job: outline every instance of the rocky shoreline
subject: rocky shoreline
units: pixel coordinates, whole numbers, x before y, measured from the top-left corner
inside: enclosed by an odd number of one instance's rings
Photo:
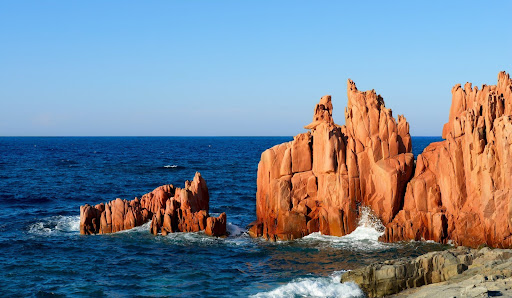
[[[444,251],[430,252],[416,258],[408,258],[378,262],[343,274],[340,282],[354,282],[363,290],[368,297],[474,297],[512,296],[512,249],[491,249],[487,247],[480,249],[474,249],[460,246],[456,248],[449,249]]]

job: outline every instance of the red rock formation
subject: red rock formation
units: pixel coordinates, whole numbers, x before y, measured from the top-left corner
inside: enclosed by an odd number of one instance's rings
[[[295,239],[320,230],[323,234],[340,236],[350,233],[356,228],[360,205],[370,206],[384,223],[389,223],[400,208],[406,184],[412,174],[413,162],[409,125],[404,117],[398,116],[398,123],[393,117],[390,109],[385,108],[383,99],[373,91],[359,92],[354,83],[349,79],[347,92],[348,98],[348,105],[345,112],[346,126],[333,124],[331,96],[324,96],[316,106],[313,122],[304,127],[312,131],[295,136],[293,141],[275,146],[263,152],[258,166],[256,211],[258,220],[251,224],[249,232],[252,237],[262,236],[267,239]]]
[[[221,236],[226,234],[226,217],[225,212],[217,218],[209,217],[209,195],[205,180],[197,172],[192,182],[186,181],[184,188],[177,188],[172,185],[166,185],[158,187],[150,193],[143,195],[140,199],[136,198],[131,201],[117,199],[106,204],[101,203],[93,207],[87,204],[80,207],[80,234],[101,234],[112,233],[133,228],[142,225],[152,218],[151,231],[155,235],[161,232],[163,236],[175,232],[195,232],[207,229],[207,234],[215,236]],[[210,222],[210,227],[206,226]]]
[[[475,247],[481,244],[497,247],[512,247],[512,81],[507,73],[500,72],[497,86],[482,86],[481,90],[467,82],[463,89],[460,84],[452,88],[452,103],[448,122],[443,129],[444,141],[431,144],[418,156],[414,178],[408,184],[403,208],[388,226],[382,240],[387,241],[395,241],[413,239],[425,239],[445,243],[451,240],[457,244]]]
[[[216,217],[208,217],[205,232],[206,234],[212,236],[222,236],[226,234],[226,215],[227,214],[223,213]]]

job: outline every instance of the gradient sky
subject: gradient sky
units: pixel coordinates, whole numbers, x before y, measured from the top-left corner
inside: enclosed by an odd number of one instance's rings
[[[346,102],[346,79],[353,79],[360,90],[374,89],[383,96],[387,107],[392,108],[394,116],[404,113],[410,123],[412,135],[439,136],[449,113],[452,86],[457,83],[496,84],[498,71],[512,72],[512,1],[488,2],[408,1],[404,2],[316,1],[0,1],[0,136],[151,136],[293,135],[305,131],[302,127],[311,121],[315,104],[325,93],[333,96],[335,122],[343,125]]]

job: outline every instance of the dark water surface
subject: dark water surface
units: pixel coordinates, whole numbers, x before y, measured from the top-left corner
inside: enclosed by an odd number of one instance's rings
[[[47,295],[84,296],[248,296],[253,295],[294,296],[307,295],[358,296],[359,290],[353,284],[339,284],[339,276],[344,271],[379,260],[421,254],[427,251],[442,249],[440,245],[429,243],[382,244],[376,241],[377,231],[363,227],[347,237],[333,237],[314,234],[300,240],[274,243],[251,239],[244,233],[246,227],[255,217],[256,172],[261,152],[274,145],[291,140],[291,137],[64,137],[8,137],[0,139],[0,274],[0,292],[5,296]],[[79,235],[79,206],[85,203],[96,204],[117,198],[132,199],[168,183],[182,187],[185,180],[191,180],[197,170],[202,173],[210,190],[210,213],[227,212],[231,236],[224,239],[211,238],[199,233],[177,233],[166,237],[150,235],[148,225],[132,230],[109,235],[83,236]],[[430,142],[442,140],[437,137],[413,137],[413,150],[416,156]]]

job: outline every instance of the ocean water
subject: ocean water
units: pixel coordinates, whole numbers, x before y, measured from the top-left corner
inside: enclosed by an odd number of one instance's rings
[[[355,284],[338,282],[343,272],[380,260],[415,255],[446,248],[438,244],[415,242],[392,244],[378,243],[380,229],[376,223],[363,219],[359,228],[345,237],[324,236],[316,233],[299,240],[273,243],[247,237],[245,228],[255,217],[256,171],[261,152],[274,145],[291,140],[291,137],[64,137],[9,137],[0,139],[0,275],[0,293],[4,296],[179,296],[303,297],[308,296],[341,297],[359,297],[363,294]],[[128,231],[107,235],[83,236],[79,234],[79,206],[86,203],[95,204],[117,198],[132,199],[168,183],[183,187],[184,181],[192,179],[196,171],[202,172],[210,191],[210,214],[227,213],[229,237],[223,239],[208,237],[201,233],[178,233],[167,236],[154,236],[149,233],[149,224]],[[413,150],[416,156],[430,142],[442,140],[437,137],[413,137]]]

